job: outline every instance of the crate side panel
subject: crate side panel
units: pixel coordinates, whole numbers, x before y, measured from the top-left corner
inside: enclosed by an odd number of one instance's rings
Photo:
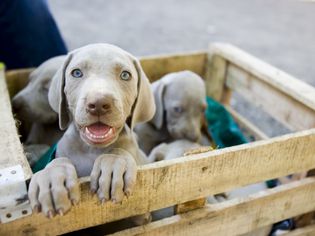
[[[166,74],[173,72],[176,72],[184,70],[190,70],[198,74],[203,77],[204,77],[206,63],[207,57],[207,52],[194,52],[196,53],[179,54],[167,55],[163,56],[163,55],[159,56],[145,57],[140,58],[141,64],[147,76],[151,82],[159,79]]]
[[[290,129],[295,131],[309,129],[315,127],[315,109],[308,106],[287,93],[283,92],[273,85],[264,81],[242,69],[237,66],[230,64],[227,71],[227,86],[236,91],[247,100],[259,107],[260,107],[274,118]]]
[[[301,181],[282,186],[255,194],[243,199],[235,199],[222,203],[208,206],[202,209],[195,210],[187,213],[167,218],[147,225],[125,230],[111,235],[112,236],[151,235],[149,236],[168,235],[176,235],[180,236],[185,235],[203,236],[212,235],[220,236],[233,235],[237,235],[264,230],[266,236],[271,228],[267,226],[274,223],[303,213],[315,210],[315,204],[304,204],[307,202],[312,202],[315,197],[315,178],[309,178]],[[314,232],[314,226],[304,231],[304,233]],[[293,234],[291,235],[305,235],[303,234]],[[263,229],[260,227],[267,227]]]
[[[235,65],[260,80],[276,88],[280,91],[293,98],[297,101],[307,106],[313,110],[315,110],[315,88],[274,67],[267,63],[247,53],[236,47],[229,44],[223,43],[215,43],[210,45],[209,52],[222,57],[229,62]]]
[[[280,137],[213,151],[189,156],[168,161],[159,162],[139,167],[137,183],[132,195],[120,205],[109,202],[103,205],[99,204],[96,196],[91,196],[88,183],[82,185],[81,203],[63,217],[58,216],[51,220],[47,219],[41,214],[34,214],[30,217],[26,217],[11,223],[1,225],[0,234],[13,233],[18,235],[24,232],[30,232],[34,235],[41,235],[48,232],[52,235],[60,234],[109,222],[135,215],[174,205],[226,191],[242,186],[310,169],[315,167],[315,130],[309,130],[295,134],[291,134]]]
[[[0,122],[0,168],[5,168],[11,166],[20,164],[24,170],[25,178],[28,179],[31,177],[32,173],[30,167],[26,158],[23,152],[23,148],[21,143],[20,143],[14,117],[13,116],[9,96],[4,76],[4,72],[2,69],[0,72],[0,112],[1,110]]]

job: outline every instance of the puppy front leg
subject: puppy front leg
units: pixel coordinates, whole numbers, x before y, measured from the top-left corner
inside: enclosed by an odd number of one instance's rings
[[[28,194],[32,208],[36,212],[42,211],[48,218],[52,218],[56,214],[62,215],[70,210],[71,206],[77,204],[80,199],[80,189],[76,171],[74,166],[68,158],[56,158],[48,165],[42,170],[34,174],[31,180],[29,188]]]
[[[100,156],[95,160],[93,168],[91,174],[91,179],[90,188],[93,193],[97,193],[99,200],[103,203],[107,201],[111,200],[116,203],[121,203],[125,194],[128,197],[131,193],[133,189],[136,182],[137,168],[136,162],[130,153],[122,149],[117,148],[108,154],[104,154]]]

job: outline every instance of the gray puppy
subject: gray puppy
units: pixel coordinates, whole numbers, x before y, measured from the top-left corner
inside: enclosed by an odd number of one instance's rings
[[[25,88],[15,95],[12,101],[13,108],[22,122],[27,122],[31,124],[31,129],[25,143],[26,145],[33,144],[45,144],[50,146],[58,140],[63,135],[58,126],[58,115],[50,106],[48,100],[48,92],[52,78],[64,61],[66,56],[59,56],[50,59],[43,63],[29,75],[29,82]]]
[[[91,191],[96,193],[101,202],[111,200],[118,203],[122,201],[124,195],[130,195],[135,184],[137,171],[137,166],[145,162],[146,157],[142,156],[136,142],[132,129],[139,122],[145,122],[151,119],[155,112],[155,105],[149,82],[138,60],[130,54],[115,46],[106,44],[93,44],[78,49],[69,53],[63,65],[54,76],[49,92],[49,103],[59,116],[59,124],[61,129],[67,129],[57,146],[56,157],[45,169],[35,174],[31,180],[29,190],[29,196],[32,207],[35,211],[42,210],[46,216],[51,217],[56,213],[61,215],[69,210],[72,204],[76,204],[80,198],[78,177],[91,175]]]
[[[153,147],[163,142],[169,142],[178,139],[186,139],[195,142],[201,142],[201,128],[203,112],[206,107],[206,94],[204,82],[200,76],[190,71],[181,71],[183,72],[171,73],[166,75],[159,80],[152,83],[152,92],[153,90],[156,106],[156,112],[152,120],[147,123],[137,125],[135,132],[137,133],[140,147],[146,154],[149,154]]]

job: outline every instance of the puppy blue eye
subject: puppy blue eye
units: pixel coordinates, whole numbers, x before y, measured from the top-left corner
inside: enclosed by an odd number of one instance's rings
[[[79,69],[75,69],[71,71],[71,75],[76,78],[81,78],[83,75],[82,71]]]
[[[120,77],[121,79],[126,81],[129,80],[130,80],[131,76],[130,72],[126,71],[123,71],[120,75]]]
[[[174,112],[177,113],[182,113],[183,112],[183,108],[181,107],[177,107],[177,106],[173,108]]]

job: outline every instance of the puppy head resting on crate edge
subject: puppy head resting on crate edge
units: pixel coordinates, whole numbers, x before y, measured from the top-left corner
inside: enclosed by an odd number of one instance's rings
[[[61,129],[66,129],[71,122],[74,122],[75,127],[79,131],[81,139],[86,143],[92,146],[105,147],[115,142],[119,136],[119,134],[124,127],[125,123],[132,129],[136,123],[149,121],[153,116],[155,111],[154,99],[150,90],[150,84],[138,60],[127,52],[115,46],[107,44],[92,44],[73,51],[69,53],[63,65],[57,72],[53,79],[49,92],[49,102],[54,111],[58,112],[59,118],[59,124]]]
[[[182,72],[171,73],[166,75],[159,80],[153,83],[152,86],[157,109],[153,118],[150,122],[159,130],[164,126],[166,126],[168,132],[173,139],[187,139],[193,141],[198,141],[201,137],[201,127],[204,111],[206,107],[206,93],[204,81],[199,75],[191,71],[180,71]]]

